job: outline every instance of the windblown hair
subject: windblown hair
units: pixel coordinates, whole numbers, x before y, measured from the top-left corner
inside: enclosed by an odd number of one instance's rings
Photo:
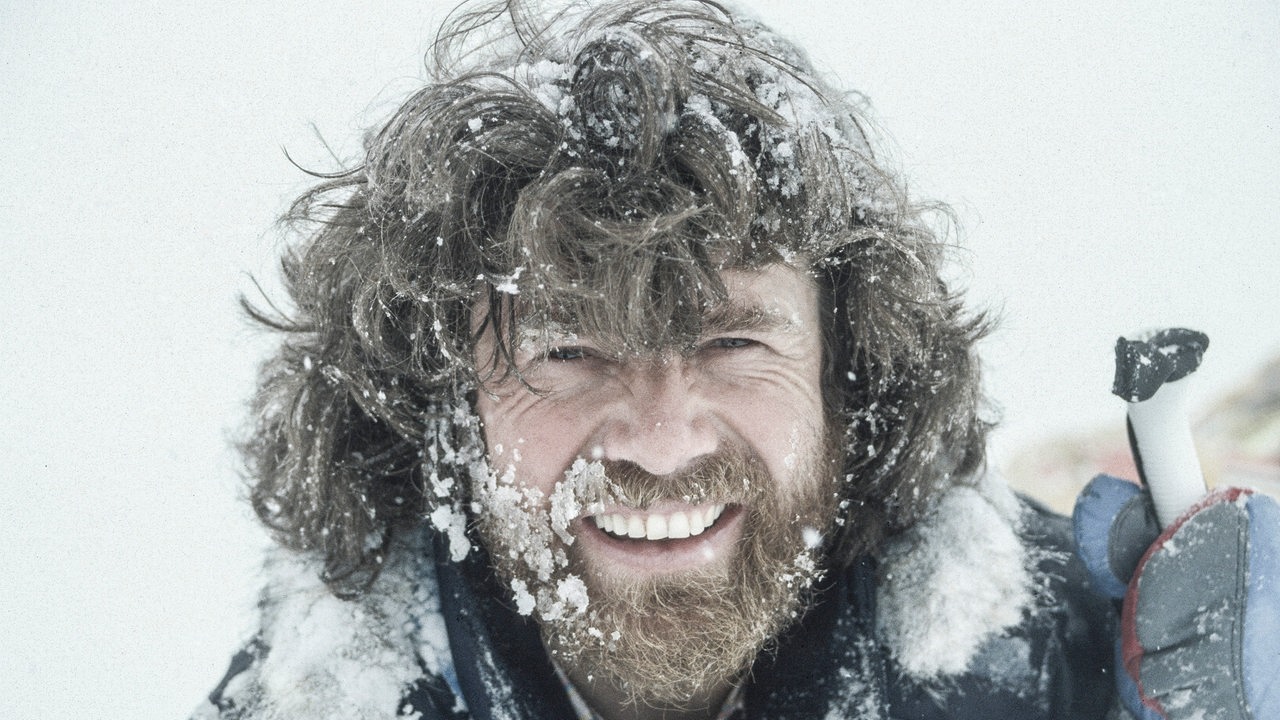
[[[494,375],[514,372],[512,356],[521,328],[559,323],[626,350],[685,347],[697,337],[704,311],[727,296],[719,272],[785,262],[813,271],[821,289],[825,349],[824,392],[829,417],[843,429],[845,460],[842,561],[873,548],[882,537],[912,525],[944,485],[969,481],[982,462],[986,425],[979,417],[978,369],[971,348],[985,328],[938,276],[946,244],[930,220],[935,207],[913,204],[893,176],[877,165],[865,136],[862,108],[821,83],[800,51],[765,28],[706,0],[626,0],[568,9],[548,19],[513,0],[454,14],[428,57],[429,81],[368,139],[360,166],[330,176],[295,202],[289,217],[301,238],[281,260],[292,308],[287,315],[248,309],[255,318],[285,333],[280,353],[266,365],[255,406],[259,425],[245,447],[255,510],[283,544],[323,554],[330,587],[350,593],[372,580],[394,535],[444,505],[466,508],[468,394]],[[473,314],[497,335],[493,357],[476,357]]]

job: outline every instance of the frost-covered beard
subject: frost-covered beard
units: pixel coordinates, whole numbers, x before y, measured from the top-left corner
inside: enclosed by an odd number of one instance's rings
[[[734,448],[706,458],[681,477],[656,477],[629,463],[576,461],[548,499],[518,484],[510,471],[503,477],[475,477],[481,534],[500,576],[512,590],[518,611],[527,614],[537,611],[544,642],[555,660],[577,681],[606,682],[633,700],[656,706],[678,707],[744,673],[759,652],[801,614],[809,588],[821,574],[819,566],[822,539],[833,526],[837,501],[833,477],[833,452],[824,449],[789,465],[792,477],[777,483],[759,458]],[[739,504],[748,510],[734,557],[707,569],[629,581],[597,571],[568,530],[572,519],[618,501],[641,509],[666,498],[694,504],[705,502]]]

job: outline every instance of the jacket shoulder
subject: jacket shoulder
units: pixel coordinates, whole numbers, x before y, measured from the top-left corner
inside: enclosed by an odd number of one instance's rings
[[[997,608],[1000,600],[1019,603],[1019,612],[1011,618],[1003,607],[998,624],[986,621],[987,631],[966,655],[930,664],[908,656],[914,664],[904,662],[900,651],[893,656],[894,715],[929,720],[963,720],[1005,716],[1051,720],[1103,719],[1113,705],[1112,646],[1114,635],[1114,610],[1106,600],[1090,591],[1082,565],[1076,557],[1069,520],[1026,498],[1009,495],[991,501],[994,513],[976,500],[943,507],[954,516],[967,515],[969,520],[953,518],[936,522],[954,525],[965,533],[952,533],[943,552],[950,554],[948,572],[938,574],[949,581],[926,589],[956,606],[962,612],[948,614],[948,622],[932,622],[926,638],[915,644],[917,656],[935,653],[946,659],[955,646],[947,640],[952,627],[982,621],[982,607]],[[1009,549],[1016,548],[1022,588],[1006,580],[1015,576]],[[1001,570],[990,565],[1001,563],[1011,565]],[[1002,521],[1007,524],[994,530],[990,526]],[[930,551],[917,542],[912,549]],[[930,673],[918,672],[921,667],[935,670]]]
[[[380,720],[405,717],[431,720],[457,717],[461,707],[448,681],[453,667],[440,608],[432,552],[425,536],[417,533],[396,539],[379,576],[367,590],[353,597],[337,597],[321,580],[322,565],[309,555],[278,549],[272,551],[265,568],[267,580],[261,597],[259,629],[255,638],[232,659],[226,675],[191,717],[195,720]]]

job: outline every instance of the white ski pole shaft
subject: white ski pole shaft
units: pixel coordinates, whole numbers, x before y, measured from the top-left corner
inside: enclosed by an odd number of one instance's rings
[[[1161,526],[1168,526],[1205,494],[1206,486],[1191,432],[1187,402],[1189,382],[1185,379],[1161,387],[1150,400],[1129,404],[1128,415],[1134,443],[1141,458],[1141,465]]]

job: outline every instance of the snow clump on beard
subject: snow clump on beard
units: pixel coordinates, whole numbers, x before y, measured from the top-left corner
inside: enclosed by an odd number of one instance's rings
[[[473,490],[481,534],[499,576],[510,587],[518,612],[538,615],[544,642],[557,663],[578,681],[606,682],[632,700],[655,706],[679,707],[722,684],[738,680],[763,648],[801,615],[810,587],[823,575],[819,564],[822,539],[833,525],[837,502],[830,450],[816,450],[788,467],[793,476],[786,483],[773,479],[759,458],[739,448],[726,448],[677,476],[653,476],[632,463],[576,460],[548,499],[536,489],[520,485],[510,467],[500,478],[490,471],[473,473]],[[568,530],[572,520],[618,503],[642,509],[664,499],[693,504],[712,502],[741,506],[745,514],[741,538],[728,561],[682,572],[630,579],[597,573]]]

